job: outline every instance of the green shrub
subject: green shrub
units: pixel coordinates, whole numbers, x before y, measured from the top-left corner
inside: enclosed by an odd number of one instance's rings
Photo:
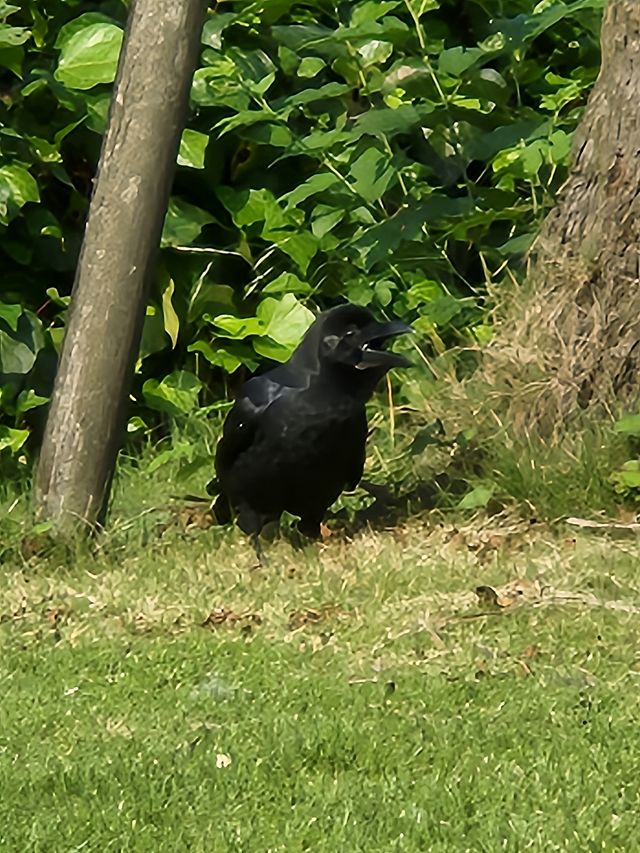
[[[462,5],[448,0],[369,0],[350,3],[239,2],[222,2],[209,15],[203,31],[201,60],[193,81],[191,117],[181,143],[177,174],[163,235],[161,259],[147,313],[137,370],[130,434],[143,434],[159,417],[183,414],[224,397],[226,376],[235,380],[265,359],[286,360],[316,309],[346,299],[413,321],[424,353],[437,355],[462,342],[482,343],[492,334],[487,319],[488,287],[499,283],[507,267],[515,270],[565,175],[572,135],[599,65],[598,34],[602,1],[475,0]],[[18,7],[0,2],[0,405],[0,451],[22,454],[31,430],[37,439],[42,407],[49,396],[116,67],[127,4],[113,0],[96,4],[74,0],[33,0]]]

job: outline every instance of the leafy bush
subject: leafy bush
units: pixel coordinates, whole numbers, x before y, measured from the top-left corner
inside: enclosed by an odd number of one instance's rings
[[[209,15],[203,32],[201,60],[193,81],[191,119],[182,139],[174,190],[166,220],[156,281],[148,307],[139,359],[131,432],[147,429],[150,409],[174,415],[222,397],[224,378],[255,369],[263,359],[285,360],[313,317],[311,311],[345,298],[413,321],[425,350],[437,354],[460,342],[482,343],[490,334],[486,310],[490,286],[518,264],[564,177],[572,134],[599,66],[598,30],[603,0],[475,0],[462,5],[451,0],[369,0],[347,3],[238,0],[219,4]],[[19,7],[0,1],[0,383],[0,449],[19,453],[48,397],[62,334],[126,16],[126,3],[113,0],[96,4],[75,0],[34,0]]]

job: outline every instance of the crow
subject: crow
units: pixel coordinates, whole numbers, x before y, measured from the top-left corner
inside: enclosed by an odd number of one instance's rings
[[[368,431],[365,406],[380,379],[392,368],[411,365],[404,356],[384,350],[390,338],[413,330],[400,321],[378,322],[366,308],[348,303],[323,312],[315,320],[288,362],[246,381],[224,424],[214,460],[219,494],[213,510],[219,523],[230,523],[235,513],[239,528],[250,536],[260,562],[263,557],[259,537],[265,525],[278,521],[284,510],[299,518],[298,530],[308,538],[318,538],[324,513],[344,489],[353,490],[361,479],[365,460],[365,447]]]

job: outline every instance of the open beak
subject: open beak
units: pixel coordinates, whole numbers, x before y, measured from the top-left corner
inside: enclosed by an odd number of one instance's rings
[[[365,342],[361,349],[361,358],[357,365],[358,369],[366,369],[374,367],[389,369],[396,367],[408,367],[412,364],[405,356],[387,351],[384,347],[390,339],[403,334],[412,333],[413,329],[405,323],[398,321],[392,321],[384,323],[374,323],[364,331],[363,338]]]

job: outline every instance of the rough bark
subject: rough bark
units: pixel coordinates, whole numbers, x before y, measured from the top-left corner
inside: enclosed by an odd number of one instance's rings
[[[602,68],[574,140],[571,173],[533,248],[527,288],[516,299],[487,362],[487,379],[497,387],[509,372],[518,378],[509,391],[514,401],[510,415],[516,426],[539,429],[543,434],[561,433],[574,414],[588,408],[612,412],[618,405],[631,405],[638,399],[640,387],[640,147],[640,110],[637,103],[640,90],[640,3],[636,0],[610,0],[602,23]]]
[[[186,115],[191,80],[198,53],[207,0],[133,0],[92,201],[72,297],[71,310],[35,481],[36,504],[40,516],[66,527],[80,520],[91,526],[103,520],[115,463],[123,432],[131,375],[141,335],[148,281],[154,265],[170,191],[177,151]]]

